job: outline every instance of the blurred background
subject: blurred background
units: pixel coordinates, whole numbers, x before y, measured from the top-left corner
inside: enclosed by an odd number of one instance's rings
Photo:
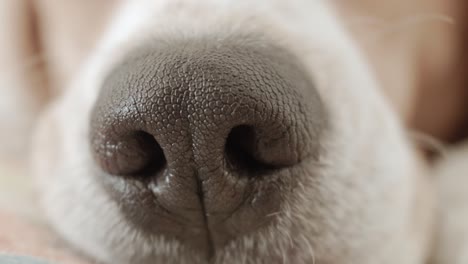
[[[395,0],[374,1],[370,0],[353,0],[341,1],[337,0],[336,4],[350,23],[346,23],[369,57],[387,93],[391,98],[395,107],[410,128],[433,137],[446,143],[458,143],[467,136],[468,128],[468,91],[467,82],[468,74],[467,70],[468,40],[468,2],[464,0],[413,0],[409,1]]]

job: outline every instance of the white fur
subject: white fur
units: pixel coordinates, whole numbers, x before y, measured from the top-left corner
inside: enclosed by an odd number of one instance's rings
[[[438,229],[435,259],[435,263],[445,264],[443,263],[459,264],[468,263],[468,227],[466,223],[468,223],[468,196],[467,187],[465,183],[468,175],[468,143],[465,143],[450,151],[438,165],[436,170],[438,191],[438,205],[439,210],[438,214],[439,224]]]

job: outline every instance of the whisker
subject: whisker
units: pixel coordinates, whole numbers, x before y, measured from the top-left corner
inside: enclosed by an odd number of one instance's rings
[[[409,31],[415,28],[424,24],[433,23],[438,23],[442,24],[451,25],[451,26],[455,25],[455,19],[446,15],[438,14],[422,14],[414,16],[405,18],[394,25],[388,28],[387,32],[384,34],[392,34],[396,32]]]
[[[421,13],[419,14],[409,15],[402,18],[392,19],[383,19],[375,17],[356,17],[347,19],[351,30],[359,32],[364,31],[365,33],[365,37],[371,39],[375,42],[381,41],[390,35],[401,34],[408,34],[412,33],[421,26],[425,26],[430,23],[444,25],[452,26],[456,25],[456,20],[452,17],[448,15],[435,13]]]
[[[281,215],[283,213],[279,211],[277,212],[271,213],[266,216],[269,217],[274,217],[278,215]]]
[[[311,255],[312,260],[312,264],[315,264],[316,263],[315,254],[314,250],[310,242],[305,236],[301,236],[301,239],[307,247],[308,248]]]
[[[369,16],[365,17],[354,17],[348,18],[348,25],[353,26],[368,26],[379,27],[385,29],[391,29],[406,26],[419,25],[429,23],[439,23],[449,25],[455,25],[456,23],[455,19],[448,15],[436,13],[420,13],[406,16],[402,18],[392,19],[393,20]]]

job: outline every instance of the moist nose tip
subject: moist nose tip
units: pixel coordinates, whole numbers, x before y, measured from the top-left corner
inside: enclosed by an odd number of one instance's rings
[[[224,177],[252,177],[274,174],[278,171],[294,166],[317,152],[326,118],[324,108],[318,94],[304,69],[290,53],[272,45],[258,45],[235,41],[217,43],[204,40],[182,41],[168,45],[154,43],[133,52],[114,68],[105,81],[92,113],[91,124],[91,148],[94,158],[103,172],[112,176],[151,181],[166,185],[166,206],[178,207],[185,200],[167,197],[182,196],[199,189],[202,183],[205,200],[229,180]],[[247,186],[233,188],[229,196],[236,198],[230,203],[207,202],[199,209],[210,210],[209,206],[226,211],[240,203],[237,199]],[[176,179],[177,184],[165,183],[153,178],[170,174]]]

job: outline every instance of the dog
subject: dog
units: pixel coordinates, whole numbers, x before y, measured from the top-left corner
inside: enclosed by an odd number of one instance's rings
[[[141,1],[116,3],[100,2],[93,20],[66,16],[53,0],[33,4],[10,0],[8,8],[11,20],[19,19],[12,10],[16,10],[27,20],[36,15],[43,25],[24,36],[41,33],[40,42],[26,41],[31,47],[14,46],[3,51],[10,56],[16,56],[10,50],[21,49],[23,58],[45,49],[49,59],[33,69],[31,78],[19,83],[16,92],[5,89],[9,103],[1,113],[24,106],[29,115],[11,121],[8,114],[3,118],[19,131],[18,137],[27,138],[32,122],[37,123],[32,142],[32,172],[44,217],[51,228],[77,252],[93,262],[106,263],[405,263],[463,263],[466,245],[459,241],[456,253],[448,254],[455,230],[449,219],[461,219],[454,212],[468,212],[463,206],[443,213],[447,221],[438,221],[441,205],[464,200],[462,189],[455,198],[446,198],[456,180],[446,176],[438,184],[433,175],[459,175],[444,168],[462,168],[463,163],[435,165],[414,141],[408,127],[414,124],[421,131],[458,142],[462,142],[463,106],[466,92],[458,87],[446,94],[454,99],[444,111],[456,121],[447,124],[445,117],[427,121],[427,102],[434,102],[433,92],[429,95],[415,81],[417,70],[397,66],[413,64],[418,54],[408,47],[423,40],[413,34],[399,38],[396,52],[384,52],[392,44],[368,46],[382,31],[362,37],[347,17],[360,5],[373,10],[370,3],[293,0],[223,1],[213,0]],[[58,22],[70,19],[103,26],[90,26],[75,38],[82,42],[73,46],[70,28],[61,29]],[[21,154],[27,146],[20,140],[6,140]],[[424,46],[426,50],[452,50],[452,38],[442,47]],[[438,61],[425,68],[436,80]],[[46,97],[56,97],[38,116]],[[17,92],[25,104],[11,104]],[[40,16],[44,12],[57,12],[55,16]],[[438,245],[439,236],[449,241]],[[87,8],[95,3],[76,5]],[[39,88],[29,93],[31,85]],[[428,15],[437,21],[445,19]]]

